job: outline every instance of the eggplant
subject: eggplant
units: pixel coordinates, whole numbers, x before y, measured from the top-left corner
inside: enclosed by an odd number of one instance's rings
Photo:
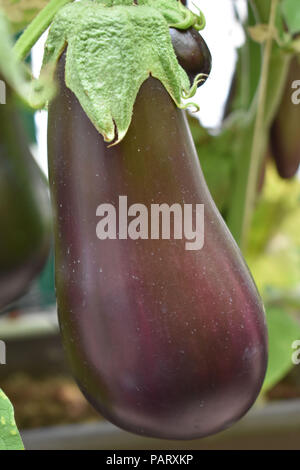
[[[186,72],[189,77],[191,84],[193,84],[194,80],[198,74],[203,73],[203,80],[199,82],[199,86],[204,84],[211,71],[212,63],[212,59],[210,51],[205,41],[196,29],[192,28],[185,30],[179,30],[174,28],[170,28],[170,34],[173,47],[179,63]]]
[[[252,406],[259,392],[265,375],[267,360],[267,334],[264,309],[255,285],[239,249],[216,208],[205,183],[184,112],[178,109],[161,83],[151,77],[143,83],[135,103],[132,121],[128,133],[118,145],[108,147],[85,113],[76,97],[65,85],[65,54],[57,65],[58,94],[49,106],[48,135],[49,174],[54,217],[56,289],[60,328],[64,347],[74,376],[84,395],[103,416],[120,427],[142,435],[173,439],[189,439],[209,435],[230,426]],[[118,210],[119,196],[127,196],[128,207],[139,202],[149,208],[153,204],[192,204],[194,216],[196,204],[204,204],[204,247],[198,250],[186,250],[185,239],[125,239],[121,222],[116,238],[99,239],[96,233],[99,221],[98,208],[102,204],[111,204]]]
[[[52,241],[51,226],[51,210],[49,192],[46,181],[29,150],[26,133],[23,127],[18,106],[12,93],[8,88],[7,95],[7,104],[0,106],[0,217],[1,221],[0,240],[0,310],[5,307],[24,293],[46,262]]]
[[[282,178],[287,179],[293,178],[297,173],[300,163],[300,105],[293,103],[292,99],[293,89],[292,85],[295,80],[299,80],[300,76],[300,65],[298,57],[294,57],[291,62],[285,88],[280,106],[275,119],[272,125],[270,133],[270,142],[271,152],[277,168],[278,173]]]

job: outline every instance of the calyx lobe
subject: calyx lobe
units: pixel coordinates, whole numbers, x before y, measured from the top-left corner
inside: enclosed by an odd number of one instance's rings
[[[45,48],[43,66],[56,64],[63,51],[67,47],[65,74],[66,85],[73,91],[85,112],[106,141],[116,144],[122,140],[130,125],[133,107],[138,91],[142,84],[150,75],[160,80],[178,107],[187,107],[182,102],[182,98],[190,98],[196,92],[196,86],[190,87],[189,78],[178,62],[173,48],[168,27],[183,29],[199,26],[201,19],[182,5],[179,0],[138,0],[138,5],[131,0],[83,0],[68,5],[60,10],[53,21]]]

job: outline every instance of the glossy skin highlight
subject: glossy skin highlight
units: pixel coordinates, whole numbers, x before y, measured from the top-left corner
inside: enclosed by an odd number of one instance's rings
[[[246,413],[256,399],[264,378],[267,360],[267,336],[263,306],[253,281],[239,250],[216,208],[205,183],[184,113],[177,108],[159,81],[149,78],[142,86],[135,104],[132,122],[128,134],[119,145],[109,148],[83,111],[75,96],[64,84],[64,56],[58,66],[59,94],[49,107],[49,174],[55,221],[56,284],[60,327],[64,345],[74,376],[84,394],[101,414],[120,427],[142,435],[173,439],[190,439],[209,435],[228,427]],[[99,204],[109,203],[117,207],[119,195],[128,195],[128,204],[141,203],[147,206],[156,203],[205,204],[205,242],[202,251],[185,251],[185,240],[99,240],[96,235],[96,210]]]

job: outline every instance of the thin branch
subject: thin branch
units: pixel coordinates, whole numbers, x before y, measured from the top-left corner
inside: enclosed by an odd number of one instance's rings
[[[279,0],[272,0],[269,22],[269,36],[266,42],[263,58],[261,82],[259,87],[257,115],[256,116],[250,162],[249,174],[247,184],[245,208],[242,231],[242,245],[244,246],[246,241],[246,237],[250,228],[253,211],[255,204],[257,192],[257,181],[261,163],[262,155],[262,144],[264,140],[264,134],[265,130],[264,123],[267,89],[269,73],[269,68],[272,49],[273,37],[272,33],[275,27],[276,15]]]

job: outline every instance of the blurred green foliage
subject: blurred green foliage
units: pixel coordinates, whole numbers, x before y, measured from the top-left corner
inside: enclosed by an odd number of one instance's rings
[[[10,22],[14,32],[20,31],[26,27],[43,7],[48,3],[48,0],[0,0],[0,6],[4,11],[6,15]]]
[[[293,367],[292,356],[292,343],[296,340],[300,340],[300,202],[300,181],[296,178],[291,181],[281,180],[277,174],[273,165],[269,164],[267,170],[265,185],[254,214],[246,258],[257,285],[263,297],[267,314],[267,319],[269,334],[269,364],[263,390],[268,390],[287,374],[286,373]]]

